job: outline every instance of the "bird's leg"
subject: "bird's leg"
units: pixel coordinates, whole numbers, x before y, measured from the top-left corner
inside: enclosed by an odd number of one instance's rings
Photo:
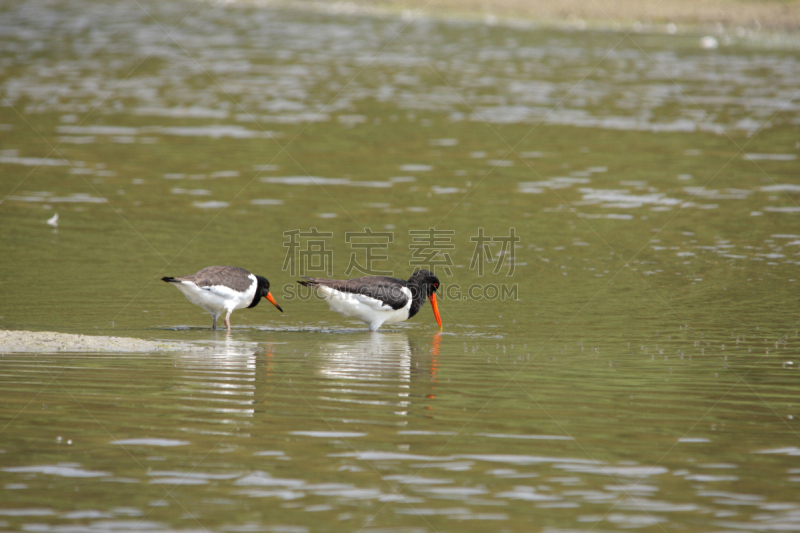
[[[230,319],[230,313],[228,313],[225,317],[224,321],[226,326],[226,330],[229,334],[231,330],[230,322],[229,317]]]
[[[212,331],[216,331],[217,327],[217,319],[218,317],[216,313],[212,313],[213,322],[212,325]]]

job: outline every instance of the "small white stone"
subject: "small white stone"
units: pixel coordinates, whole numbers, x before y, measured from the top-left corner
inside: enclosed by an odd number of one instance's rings
[[[718,40],[712,36],[704,36],[700,41],[701,48],[708,50],[718,49],[719,44]]]

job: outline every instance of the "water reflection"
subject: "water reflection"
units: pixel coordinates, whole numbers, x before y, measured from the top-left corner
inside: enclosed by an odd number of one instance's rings
[[[403,333],[386,333],[372,332],[367,337],[349,341],[338,340],[321,345],[318,373],[334,382],[332,387],[323,389],[324,393],[322,399],[328,402],[358,404],[366,406],[389,406],[396,415],[408,415],[412,354],[408,336]]]
[[[393,415],[408,416],[412,403],[421,398],[430,400],[435,398],[436,373],[438,368],[437,358],[441,340],[438,334],[429,342],[423,339],[410,339],[406,333],[387,333],[376,332],[365,335],[342,336],[319,346],[319,362],[315,372],[328,382],[322,384],[320,399],[338,408],[371,409],[390,409]],[[425,405],[424,409],[430,409],[430,405]]]
[[[175,355],[175,366],[179,372],[175,379],[185,409],[202,414],[197,421],[222,424],[230,428],[237,427],[256,414],[272,417],[274,409],[309,389],[317,391],[318,396],[314,402],[321,401],[324,408],[358,412],[362,410],[388,412],[393,416],[407,416],[414,399],[425,399],[423,410],[431,410],[430,400],[434,399],[441,339],[438,334],[431,339],[410,339],[406,333],[371,333],[366,335],[360,333],[335,335],[334,339],[314,347],[315,357],[310,358],[296,345],[235,340],[228,336],[214,342],[205,350]],[[299,426],[296,433],[308,436],[331,436],[307,427]],[[301,380],[295,375],[298,370],[312,364],[312,375]]]
[[[338,340],[320,345],[322,356],[319,371],[322,375],[335,379],[355,380],[373,382],[381,382],[385,380],[394,380],[408,384],[410,380],[411,349],[408,337],[405,333],[386,333],[372,332],[368,337],[348,342]]]
[[[175,365],[180,372],[176,379],[176,387],[185,394],[181,397],[186,403],[185,408],[192,411],[207,413],[208,417],[203,417],[203,421],[235,426],[242,423],[242,417],[251,418],[255,412],[254,408],[258,365],[257,359],[260,354],[272,354],[272,345],[261,346],[256,342],[233,340],[230,335],[225,335],[224,339],[212,341],[208,349],[204,351],[176,354]]]
[[[572,373],[560,375],[553,365],[519,383],[539,396],[539,404],[554,399],[548,410],[566,426],[574,418],[573,436],[548,432],[546,421],[513,396],[499,397],[500,407],[479,425],[468,423],[484,402],[452,401],[477,390],[467,379],[449,383],[456,366],[496,392],[508,375],[496,373],[479,359],[462,355],[448,337],[400,333],[315,333],[313,338],[292,333],[278,342],[243,341],[223,335],[206,350],[187,354],[119,357],[91,356],[73,361],[81,371],[59,378],[62,387],[43,394],[42,404],[59,405],[81,397],[92,412],[87,428],[76,432],[76,416],[69,419],[70,428],[54,426],[47,408],[30,412],[28,426],[9,425],[15,438],[3,441],[4,505],[0,505],[0,517],[18,531],[115,531],[129,527],[126,517],[151,516],[154,530],[185,531],[168,525],[182,509],[164,493],[173,490],[179,503],[202,501],[193,511],[201,522],[239,505],[284,512],[285,525],[311,524],[310,510],[326,521],[349,515],[360,505],[385,504],[386,521],[430,519],[503,521],[511,531],[532,508],[578,530],[646,527],[650,525],[696,523],[742,530],[797,530],[800,508],[795,499],[798,470],[792,461],[800,452],[790,436],[753,439],[736,427],[714,433],[714,438],[676,436],[687,430],[674,416],[657,419],[673,436],[659,443],[633,437],[627,425],[618,440],[636,455],[604,454],[606,447],[585,430],[609,414],[605,406],[594,406],[596,383],[590,378],[579,388]],[[5,389],[19,388],[24,403],[42,386],[30,377],[71,359],[42,356],[35,366],[28,357],[4,357]],[[78,487],[85,502],[85,510],[50,504]],[[758,393],[769,402],[791,396],[793,380],[777,393],[764,387]],[[675,395],[691,406],[706,401],[691,388],[677,388]],[[131,410],[122,425],[104,408],[110,402]],[[147,368],[148,390],[128,372],[136,362]],[[736,403],[718,412],[728,421],[746,418]],[[259,530],[260,516],[224,531]],[[38,458],[26,452],[32,442],[49,451]],[[91,438],[96,453],[89,458],[78,448]],[[643,419],[650,406],[640,411],[631,402],[628,414]],[[434,405],[444,414],[433,421],[418,415],[431,413]],[[663,457],[674,441],[680,442],[680,454]],[[647,374],[639,369],[620,379],[643,379]],[[777,479],[783,489],[773,493],[767,483]],[[12,411],[3,406],[0,413],[10,420],[20,405]],[[147,409],[140,409],[142,397],[150,398]],[[630,365],[637,356],[619,355]],[[130,499],[132,487],[142,497]],[[59,434],[76,438],[67,444]],[[256,411],[263,424],[252,423]]]

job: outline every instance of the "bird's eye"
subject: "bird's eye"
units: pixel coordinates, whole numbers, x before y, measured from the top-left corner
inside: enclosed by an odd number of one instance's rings
[[[434,283],[434,287],[437,288],[439,287],[439,283]]]

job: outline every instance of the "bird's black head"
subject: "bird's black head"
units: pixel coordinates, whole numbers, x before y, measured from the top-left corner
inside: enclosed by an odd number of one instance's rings
[[[259,296],[264,297],[269,293],[270,287],[270,283],[266,278],[262,276],[256,275],[256,277],[258,284],[257,288],[257,292]]]
[[[252,303],[248,308],[256,307],[262,297],[270,301],[279,311],[283,312],[282,308],[277,303],[270,292],[270,283],[265,277],[256,275],[257,283],[256,293]]]
[[[438,289],[440,285],[439,279],[430,271],[422,269],[415,272],[409,280],[409,285],[415,285],[421,288],[426,297],[430,298]]]
[[[429,272],[429,276],[426,279],[427,288],[428,292],[428,297],[432,296],[438,289],[440,285],[440,281],[436,276]]]
[[[416,293],[409,312],[409,318],[417,313],[427,297],[430,299],[435,318],[441,330],[442,324],[438,308],[436,293],[440,286],[440,281],[433,273],[427,270],[417,270],[411,277],[408,282],[409,287],[412,291],[412,294]]]

